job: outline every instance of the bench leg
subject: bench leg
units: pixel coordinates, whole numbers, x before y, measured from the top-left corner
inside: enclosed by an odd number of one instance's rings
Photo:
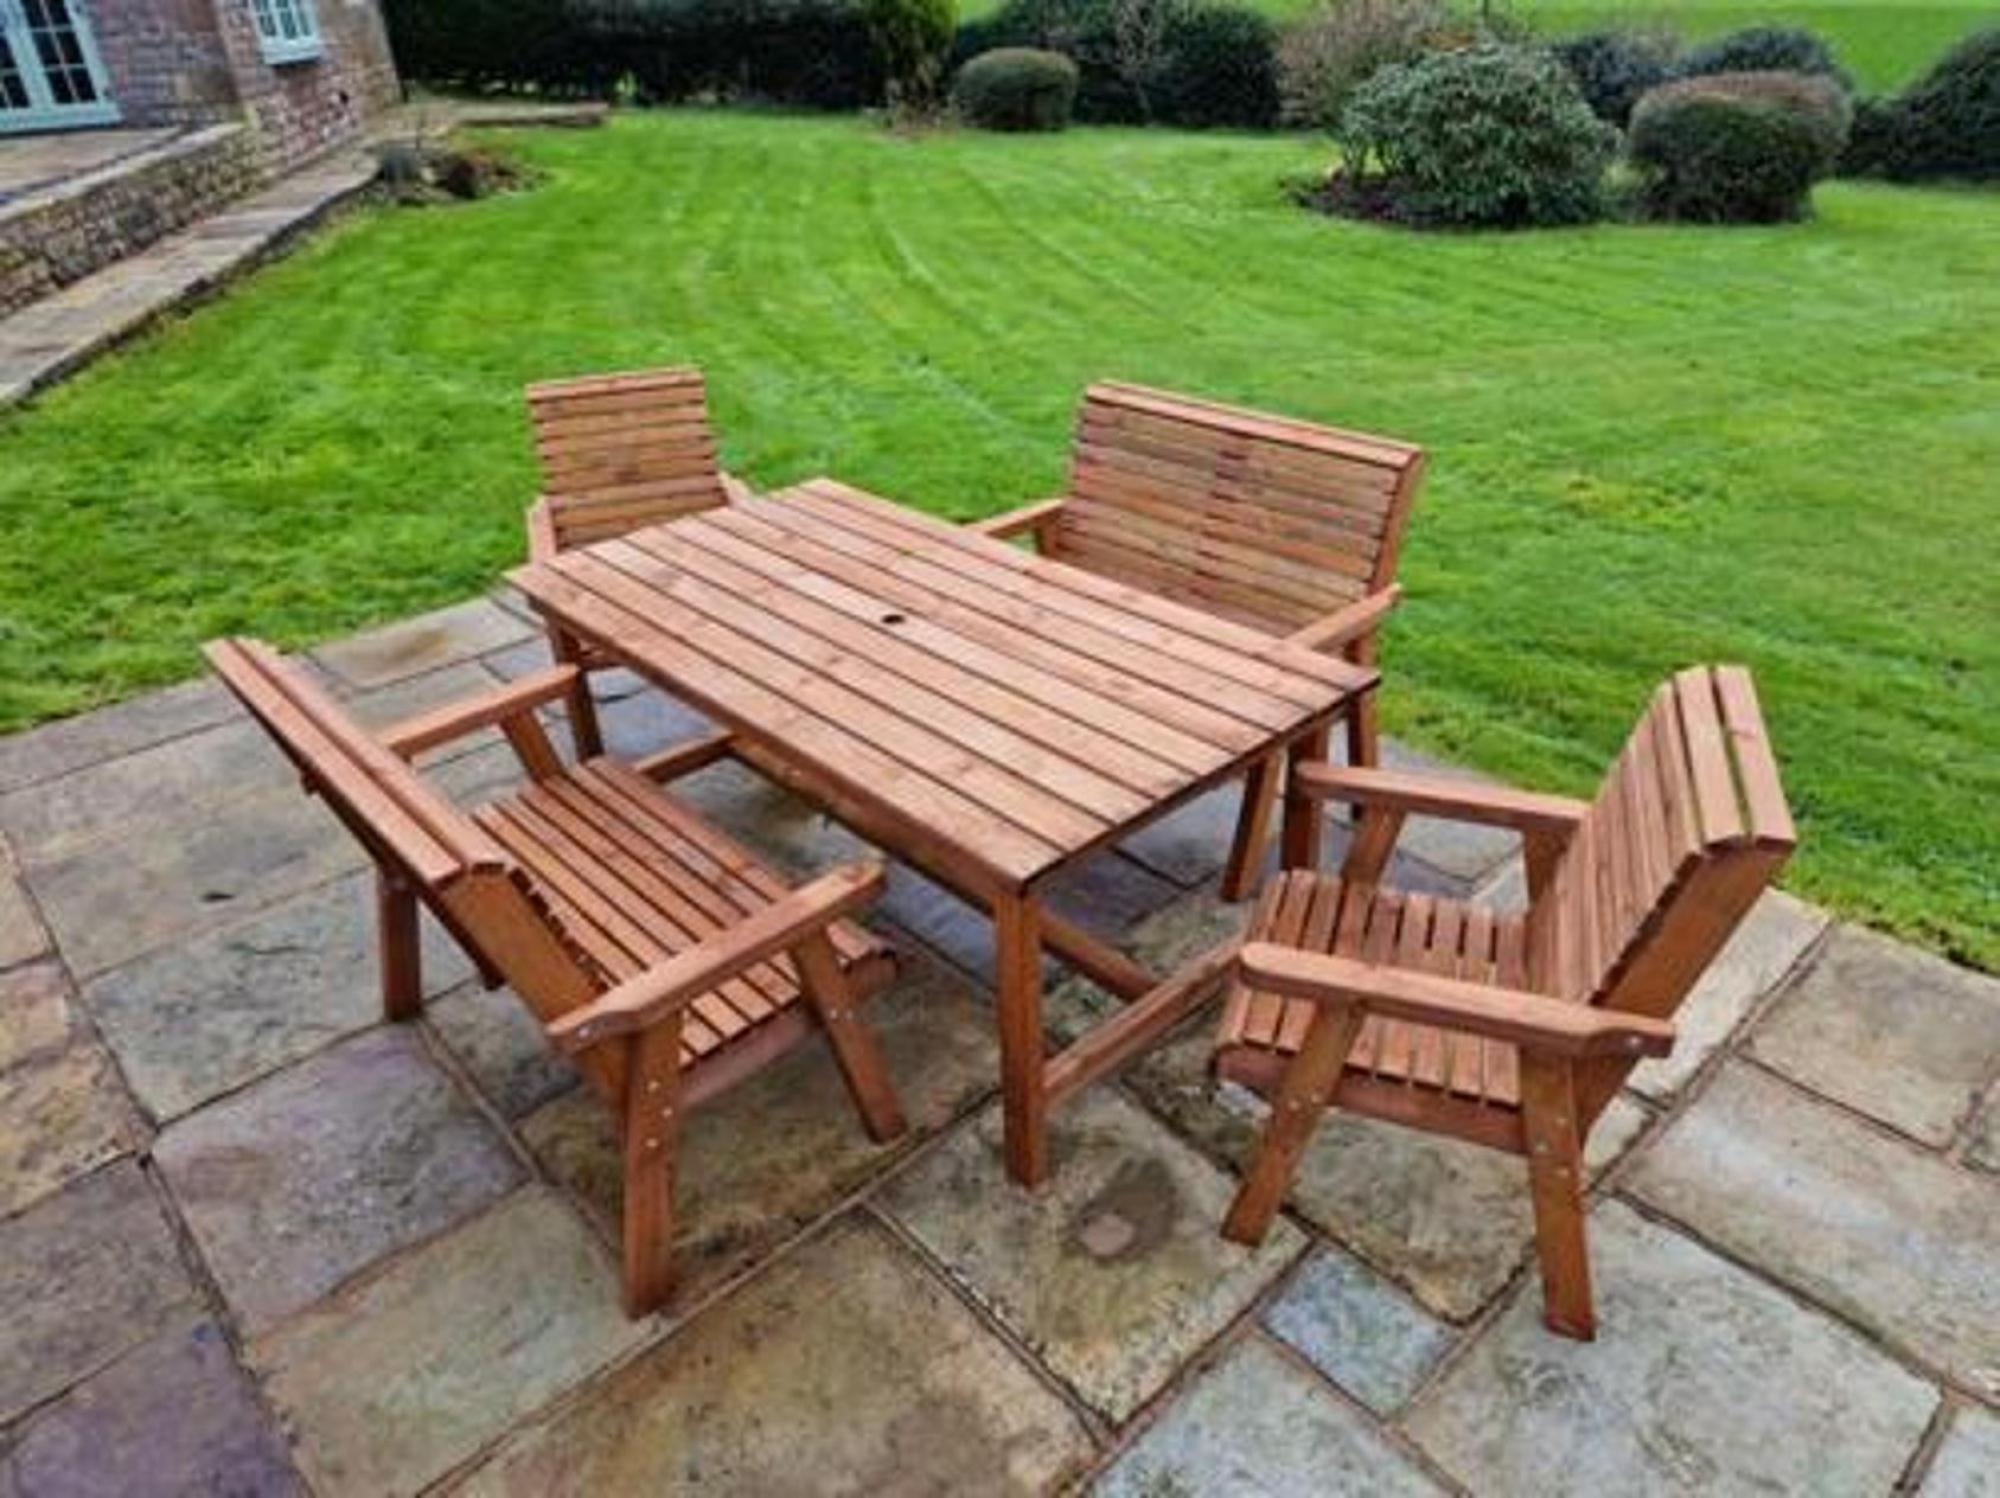
[[[400,875],[378,867],[376,883],[379,957],[385,1019],[391,1022],[414,1020],[421,1011],[422,1003],[419,916],[416,898]]]
[[[1041,952],[1038,903],[1033,897],[1004,894],[997,897],[993,909],[996,953],[996,993],[1001,1049],[1006,1166],[1009,1176],[1020,1185],[1034,1188],[1046,1178],[1048,1167],[1046,1128],[1047,1102],[1041,1012]]]
[[[831,944],[823,931],[800,943],[791,953],[808,999],[819,1018],[844,1079],[871,1138],[883,1143],[902,1134],[907,1126],[873,1036],[858,1017],[852,991]]]
[[[1282,775],[1282,756],[1274,752],[1252,766],[1245,778],[1237,828],[1222,879],[1221,894],[1224,901],[1237,902],[1247,898],[1256,888],[1269,825]]]
[[[628,1060],[623,1113],[623,1302],[627,1315],[637,1319],[664,1304],[673,1287],[673,1175],[680,1118],[680,1051],[682,1016],[677,1012],[637,1033],[628,1043]]]
[[[1377,721],[1376,694],[1373,690],[1360,693],[1352,703],[1346,715],[1347,761],[1349,765],[1372,767],[1379,765],[1379,731]]]
[[[558,630],[550,629],[549,636],[552,657],[559,663],[574,664],[580,667],[576,680],[566,695],[566,711],[575,754],[579,761],[599,756],[604,752],[600,727],[584,661],[584,652],[575,640]]]
[[[1257,1153],[1225,1219],[1221,1234],[1232,1241],[1253,1247],[1262,1242],[1288,1188],[1298,1162],[1334,1094],[1347,1057],[1362,1024],[1364,1011],[1356,1005],[1320,1005],[1298,1054],[1286,1069]]]
[[[1543,1287],[1545,1324],[1556,1333],[1586,1341],[1594,1339],[1595,1325],[1586,1240],[1581,1135],[1575,1097],[1574,1067],[1567,1061],[1523,1052],[1520,1061],[1520,1084],[1539,1266]]]

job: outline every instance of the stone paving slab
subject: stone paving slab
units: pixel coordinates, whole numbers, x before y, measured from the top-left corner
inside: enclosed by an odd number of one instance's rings
[[[465,1070],[482,1096],[503,1118],[517,1121],[579,1085],[582,1079],[574,1064],[548,1044],[541,1023],[510,988],[485,989],[477,980],[462,985],[432,1003],[425,1014],[430,1027]]]
[[[120,1161],[0,1223],[0,1326],[0,1424],[108,1364],[134,1346],[186,1318],[196,1306],[196,1292],[153,1191],[134,1164]]]
[[[1973,1165],[1990,1172],[2000,1172],[2000,1086],[1990,1091],[1986,1101],[1969,1126],[1966,1159]]]
[[[626,1320],[620,1308],[618,1277],[602,1246],[554,1192],[531,1186],[289,1323],[249,1350],[274,1402],[293,1431],[302,1467],[321,1497],[414,1493],[501,1436],[514,1422],[643,1341],[656,1327]]]
[[[1919,1498],[2000,1498],[2000,1413],[1969,1406],[1954,1411],[1946,1434],[1918,1490]]]
[[[525,640],[533,633],[527,624],[485,599],[473,599],[318,647],[313,653],[314,660],[350,686],[366,690],[464,661]]]
[[[162,1332],[25,1424],[11,1452],[0,1454],[0,1492],[27,1498],[91,1498],[148,1493],[236,1495],[281,1498],[305,1494],[283,1442],[259,1404],[219,1327],[203,1320]]]
[[[514,1155],[429,1059],[413,1029],[392,1026],[364,1033],[169,1126],[157,1141],[155,1156],[221,1290],[248,1331],[258,1332],[320,1297],[381,1256],[436,1232],[513,1187],[522,1176]]]
[[[1087,1462],[1092,1447],[1079,1419],[902,1246],[865,1218],[849,1217],[782,1259],[745,1288],[512,1442],[455,1491],[473,1494],[842,1494],[847,1495],[1024,1494],[1048,1491]]]
[[[1670,1056],[1644,1061],[1632,1073],[1626,1085],[1646,1098],[1663,1103],[1679,1092],[1702,1065],[1729,1041],[1750,1011],[1788,975],[1826,930],[1830,919],[1825,912],[1774,889],[1764,894],[1675,1013],[1676,1043]]]
[[[158,1121],[167,1121],[382,1019],[373,874],[356,874],[264,910],[238,925],[161,950],[100,976],[86,986],[83,997],[140,1103]],[[473,969],[457,945],[427,916],[421,924],[425,991],[436,994],[468,979]]]
[[[0,736],[0,793],[55,778],[226,720],[241,713],[230,693],[215,680],[205,678],[147,694],[12,735]]]
[[[1175,1498],[1179,1495],[1256,1494],[1263,1498],[1325,1498],[1329,1494],[1362,1498],[1421,1498],[1446,1491],[1364,1417],[1265,1341],[1250,1336],[1237,1342],[1125,1450],[1090,1489],[1097,1498]]]
[[[681,1140],[676,1183],[676,1250],[681,1305],[754,1262],[865,1184],[994,1089],[999,1069],[988,1009],[978,1002],[960,974],[918,950],[909,954],[903,979],[863,1008],[911,1128],[903,1139],[881,1146],[869,1140],[827,1049],[811,1041],[689,1115]],[[610,1111],[594,1090],[576,1088],[524,1119],[519,1130],[551,1176],[579,1195],[614,1244],[622,1221],[622,1163]]]
[[[1255,1251],[1227,1242],[1217,1231],[1235,1184],[1115,1090],[1095,1088],[1070,1101],[1054,1116],[1051,1132],[1052,1180],[1031,1193],[1008,1182],[999,1156],[1000,1122],[997,1106],[947,1140],[883,1189],[881,1205],[1041,1360],[1097,1410],[1122,1422],[1166,1384],[1177,1368],[1223,1330],[1299,1254],[1304,1237],[1282,1220]]]
[[[1888,1493],[1915,1453],[1938,1402],[1935,1390],[1855,1334],[1678,1234],[1614,1202],[1591,1213],[1591,1246],[1599,1321],[1597,1341],[1584,1344],[1546,1332],[1538,1295],[1523,1292],[1420,1402],[1405,1423],[1412,1437],[1456,1478],[1478,1492],[1534,1494]]]
[[[2000,1069],[2000,983],[1860,928],[1842,926],[1815,963],[1760,1026],[1750,1049],[1755,1058],[1812,1088],[1934,1147],[1950,1144]]]
[[[1428,1310],[1456,1323],[1470,1319],[1501,1289],[1519,1266],[1532,1240],[1532,1216],[1524,1165],[1517,1156],[1334,1111],[1316,1129],[1287,1200],[1294,1211],[1411,1291]],[[1213,1027],[1203,1024],[1170,1040],[1131,1066],[1128,1084],[1161,1116],[1210,1155],[1241,1171],[1252,1157],[1268,1110],[1244,1088],[1211,1082],[1207,1070]],[[1643,1109],[1619,1097],[1603,1113],[1587,1141],[1586,1164],[1594,1178],[1633,1143],[1648,1118]]]
[[[34,1054],[60,1048],[69,1042],[74,1011],[70,986],[60,965],[43,961],[0,973],[0,1071],[5,1071]]]
[[[1326,1377],[1378,1414],[1389,1416],[1402,1406],[1455,1343],[1455,1329],[1435,1318],[1359,1260],[1339,1250],[1328,1248],[1316,1251],[1261,1317],[1264,1328],[1294,1349]]]
[[[0,1215],[20,1210],[71,1180],[129,1150],[137,1129],[107,1056],[95,1042],[77,1034],[60,1048],[33,1053],[0,1074]]]
[[[0,972],[39,958],[51,951],[52,940],[36,909],[4,837],[0,837]]]
[[[1995,1399],[2000,1392],[2000,1181],[1949,1165],[1738,1061],[1729,1063],[1711,1087],[1635,1164],[1627,1188],[1649,1205],[1687,1224],[1708,1240],[1837,1311],[1879,1338]]]

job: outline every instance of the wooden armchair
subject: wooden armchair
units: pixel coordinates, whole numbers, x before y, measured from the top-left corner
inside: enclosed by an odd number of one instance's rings
[[[1284,635],[1369,666],[1375,662],[1377,630],[1401,593],[1393,581],[1397,556],[1423,470],[1423,451],[1407,444],[1121,383],[1091,385],[1079,412],[1067,493],[978,523],[975,528],[997,537],[1029,534],[1041,553],[1271,634]],[[1281,776],[1281,756],[1274,754],[1254,767],[1247,778],[1237,831],[1222,881],[1225,899],[1242,899],[1253,889]],[[1372,766],[1379,759],[1373,694],[1362,695],[1347,719],[1349,763]],[[1324,735],[1304,749],[1324,758]]]
[[[1361,832],[1340,875],[1286,870],[1264,890],[1221,1021],[1217,1071],[1274,1096],[1271,1120],[1222,1231],[1241,1243],[1261,1241],[1319,1117],[1329,1105],[1517,1153],[1527,1158],[1547,1325],[1588,1340],[1595,1324],[1585,1242],[1583,1144],[1588,1130],[1641,1058],[1668,1053],[1675,1034],[1669,1018],[1794,847],[1795,835],[1750,678],[1741,668],[1687,669],[1661,688],[1591,803],[1360,768],[1309,765],[1298,772],[1303,794],[1347,799],[1362,809]],[[1456,900],[1381,889],[1375,883],[1404,817],[1417,812],[1517,828],[1526,837],[1530,905],[1525,917],[1501,916]]]
[[[855,1008],[894,975],[888,946],[842,917],[872,900],[884,881],[880,865],[851,864],[794,889],[651,779],[683,765],[671,752],[639,767],[606,757],[567,767],[557,757],[534,712],[575,687],[577,668],[563,665],[372,737],[311,679],[256,640],[221,640],[206,647],[214,668],[296,764],[309,791],[318,794],[373,856],[378,869],[382,978],[388,1018],[412,1019],[421,1009],[417,907],[421,900],[469,952],[489,986],[506,982],[609,1102],[622,1128],[624,1305],[634,1317],[661,1305],[671,1289],[672,1182],[680,1114],[755,1071],[816,1030],[825,1034],[871,1137],[889,1139],[905,1127],[876,1049]],[[430,786],[410,763],[425,750],[494,724],[508,736],[530,778],[527,788],[466,814]]]
[[[703,377],[697,368],[668,368],[653,371],[593,376],[532,384],[525,391],[543,476],[542,492],[527,513],[528,550],[532,560],[728,502],[748,490],[719,467],[707,416]],[[569,698],[570,721],[580,755],[601,753],[601,736],[587,680],[580,676]],[[587,646],[550,627],[551,649],[557,661],[576,664],[585,671],[604,665]]]

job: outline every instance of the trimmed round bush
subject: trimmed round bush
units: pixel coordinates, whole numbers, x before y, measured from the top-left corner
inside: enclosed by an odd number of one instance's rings
[[[1848,81],[1827,43],[1811,31],[1798,27],[1755,26],[1735,31],[1688,50],[1677,71],[1684,77],[1756,71],[1782,71],[1825,75]]]
[[[1233,6],[1195,6],[1173,12],[1164,29],[1161,61],[1147,91],[1152,118],[1185,126],[1269,129],[1277,124],[1280,111],[1276,66],[1277,28],[1263,13]]]
[[[1628,123],[1632,109],[1641,95],[1674,77],[1676,43],[1668,33],[1624,29],[1610,29],[1576,35],[1552,43],[1550,50],[1574,79],[1596,116],[1622,129]]]
[[[1451,20],[1445,0],[1324,0],[1316,9],[1287,28],[1278,45],[1277,66],[1283,117],[1289,123],[1333,131],[1355,88],[1383,66],[1412,60],[1430,48],[1431,41]]]
[[[1628,145],[1630,157],[1640,176],[1639,203],[1648,218],[1713,223],[1778,222],[1801,218],[1809,205],[1811,186],[1831,165],[1825,124],[1809,112],[1752,92],[1689,86],[1695,79],[1651,91],[1634,109]]]
[[[953,87],[953,102],[964,121],[980,128],[1004,131],[1060,131],[1068,125],[1078,85],[1078,70],[1073,61],[1059,53],[1035,48],[1000,48],[984,52],[968,61],[959,71]]]
[[[1844,168],[1853,173],[1875,173],[1906,181],[1951,178],[1980,181],[2000,180],[2000,26],[1972,33],[1950,49],[1932,69],[1895,98],[1870,102],[1860,108]]]
[[[1616,132],[1596,117],[1563,67],[1540,48],[1484,45],[1383,68],[1358,87],[1338,130],[1348,174],[1365,197],[1384,202],[1393,217],[1424,226],[1511,227],[1580,223],[1602,216],[1604,171],[1616,147]]]
[[[1717,98],[1773,109],[1795,115],[1813,130],[1821,154],[1814,176],[1829,175],[1845,150],[1854,117],[1854,104],[1841,85],[1829,76],[1791,72],[1757,71],[1699,76],[1672,81],[1649,92],[1648,97],[1656,97],[1656,108],[1678,99],[1698,97]]]

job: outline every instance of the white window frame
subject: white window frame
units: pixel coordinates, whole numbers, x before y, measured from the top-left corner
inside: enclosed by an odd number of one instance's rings
[[[313,0],[248,0],[263,59],[274,66],[318,59],[324,51]]]

